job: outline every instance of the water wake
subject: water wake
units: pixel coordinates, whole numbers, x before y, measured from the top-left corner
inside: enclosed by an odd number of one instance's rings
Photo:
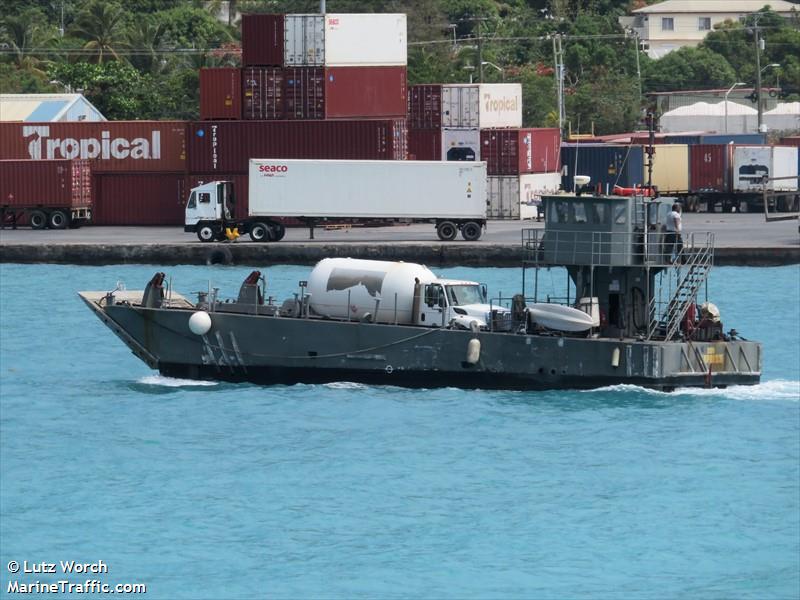
[[[214,381],[197,380],[176,378],[169,377],[161,375],[151,375],[140,378],[136,384],[176,388],[181,387],[207,387],[220,385]]]
[[[732,386],[723,389],[717,388],[687,388],[679,389],[673,392],[663,392],[626,384],[613,385],[593,390],[584,390],[583,393],[609,392],[646,394],[671,397],[686,396],[697,396],[749,401],[754,400],[792,400],[800,403],[800,381],[782,380],[766,381],[754,386]]]

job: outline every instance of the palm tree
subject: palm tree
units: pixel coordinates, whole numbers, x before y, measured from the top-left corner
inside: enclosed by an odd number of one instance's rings
[[[76,36],[85,40],[84,49],[92,51],[93,57],[99,64],[110,59],[120,60],[117,50],[125,46],[124,35],[124,13],[117,4],[100,0],[93,0],[78,17],[71,32]]]
[[[163,23],[157,23],[150,19],[142,18],[130,32],[128,39],[130,47],[133,51],[129,60],[133,66],[142,71],[156,73],[163,69],[163,64],[158,51],[165,48],[164,40],[166,28]]]
[[[42,68],[45,61],[37,56],[41,49],[51,44],[54,38],[32,18],[32,13],[15,16],[6,16],[0,22],[0,42],[7,44],[10,49],[13,60],[19,70],[28,72],[39,77],[46,77],[46,73]]]

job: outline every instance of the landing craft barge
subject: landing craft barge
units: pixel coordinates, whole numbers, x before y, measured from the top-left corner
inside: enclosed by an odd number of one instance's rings
[[[422,265],[328,258],[317,265],[295,296],[279,305],[266,298],[263,280],[256,270],[245,280],[235,301],[220,301],[215,291],[202,292],[194,303],[164,287],[164,273],[157,273],[143,292],[81,292],[84,302],[146,363],[166,376],[266,383],[349,381],[417,387],[455,386],[465,388],[529,389],[590,388],[623,383],[661,389],[758,384],[762,366],[762,345],[740,338],[734,329],[725,333],[717,307],[706,300],[699,305],[713,261],[713,235],[695,234],[673,255],[663,228],[672,199],[559,195],[544,198],[546,218],[545,230],[524,230],[523,293],[488,303],[484,287],[472,282],[439,279]],[[567,268],[564,298],[539,297],[539,270],[560,266]]]

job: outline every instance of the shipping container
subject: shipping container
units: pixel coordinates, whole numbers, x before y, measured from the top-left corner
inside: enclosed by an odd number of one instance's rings
[[[284,70],[279,67],[258,67],[251,66],[244,68],[242,72],[243,100],[243,119],[248,120],[278,120],[285,119],[284,82]]]
[[[0,159],[93,159],[92,167],[93,173],[119,172],[175,172],[184,171],[186,167],[186,121],[110,121],[106,122],[68,122],[58,123],[0,122]]]
[[[431,129],[441,127],[468,128],[487,128],[522,127],[522,97],[520,84],[448,84],[446,85],[428,85],[412,86],[409,91],[409,123],[412,128]]]
[[[287,68],[285,72],[285,89],[286,117],[290,119],[328,119],[405,117],[407,106],[406,67],[335,67],[325,68],[309,67]]]
[[[543,129],[494,129],[481,131],[481,158],[487,162],[489,175],[515,175],[538,172],[557,172],[560,168],[560,131],[555,128],[545,128]]]
[[[189,126],[190,173],[246,173],[250,158],[292,158],[375,160],[405,160],[407,156],[407,133],[404,119],[385,120],[293,121],[193,122]]]
[[[520,180],[519,176],[487,176],[487,191],[488,197],[487,218],[498,220],[515,220],[520,218]]]
[[[554,172],[552,173],[545,173],[527,174],[519,176],[520,184],[520,219],[526,219],[541,218],[543,210],[542,196],[554,194],[558,193],[561,185],[561,172]]]
[[[406,14],[323,14],[294,14],[285,16],[285,31],[284,66],[381,66],[405,66],[407,62]]]
[[[408,131],[408,159],[412,160],[429,161],[440,160],[442,155],[442,131],[439,129],[416,129]]]
[[[200,85],[200,118],[204,120],[225,119],[233,119],[237,120],[242,118],[242,104],[241,100],[242,86],[241,69],[229,67],[223,68],[201,68],[199,77]]]
[[[689,146],[684,144],[661,144],[656,149],[653,161],[652,182],[661,194],[674,194],[689,193]],[[642,180],[646,183],[648,177],[647,164],[643,168]]]
[[[780,141],[780,145],[787,146],[800,147],[800,136],[789,136],[787,137],[783,137]]]
[[[156,225],[173,226],[182,225],[184,221],[185,191],[186,192],[184,173],[166,174],[103,174],[94,176],[94,182],[96,198],[93,219],[95,225]]]
[[[250,164],[249,209],[251,217],[295,217],[392,219],[397,218],[420,219],[484,219],[486,208],[486,171],[484,163],[450,163],[438,161],[383,161],[252,160]]]
[[[716,144],[697,144],[689,147],[690,161],[689,169],[690,177],[690,193],[727,193],[730,188],[730,162],[731,146]]]
[[[242,66],[282,66],[284,58],[284,38],[285,34],[284,15],[280,14],[248,14],[242,15],[241,24],[242,48]]]
[[[698,143],[703,144],[766,144],[766,134],[757,133],[747,134],[710,134],[702,135]]]
[[[616,146],[600,144],[562,144],[561,154],[562,172],[562,186],[565,191],[574,191],[574,175],[588,175],[591,179],[591,186],[596,189],[598,185],[603,194],[611,194],[614,184],[625,188],[640,186],[644,183],[643,173],[644,155],[642,146]]]
[[[770,146],[746,146],[738,145],[733,147],[731,182],[732,190],[738,192],[761,191],[763,177],[770,177],[772,170],[772,152]]]
[[[441,130],[441,160],[448,161],[481,161],[481,132],[477,129],[463,129],[450,128]]]
[[[771,177],[778,178],[789,178],[787,179],[780,179],[772,182],[772,189],[777,190],[789,191],[798,189],[798,148],[790,146],[773,146],[772,151],[772,172]]]
[[[90,207],[92,203],[91,178],[91,169],[89,161],[83,160],[0,160],[0,207],[52,207],[71,208]]]

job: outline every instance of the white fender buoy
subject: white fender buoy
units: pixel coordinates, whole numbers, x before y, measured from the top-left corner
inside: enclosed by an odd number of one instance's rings
[[[210,315],[204,311],[199,311],[194,313],[193,313],[189,320],[189,328],[193,334],[201,336],[206,334],[210,330],[212,323]]]
[[[620,349],[619,347],[615,347],[612,353],[611,365],[615,368],[619,367],[620,357]]]
[[[475,364],[479,361],[480,357],[481,344],[480,339],[474,338],[469,340],[467,348],[466,362],[470,364]]]

